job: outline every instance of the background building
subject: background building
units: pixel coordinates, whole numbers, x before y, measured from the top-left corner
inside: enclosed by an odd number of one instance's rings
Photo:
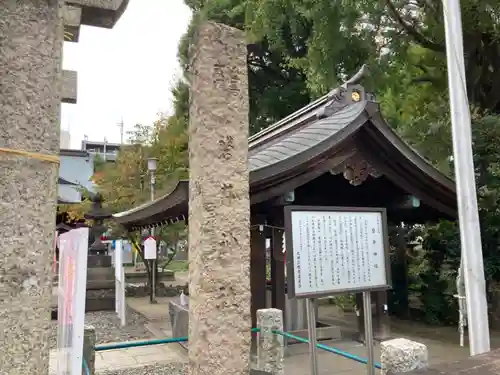
[[[70,149],[70,132],[67,130],[61,130],[60,133],[60,148],[63,149]]]
[[[79,203],[82,199],[82,190],[87,190],[92,194],[94,191],[94,185],[91,180],[94,172],[94,155],[93,155],[86,151],[66,149],[60,149],[60,156],[59,182],[58,189],[58,203]]]
[[[103,161],[110,161],[114,162],[116,160],[117,154],[122,144],[116,143],[110,143],[105,140],[101,142],[102,141],[90,141],[87,139],[83,139],[82,144],[81,150],[86,151],[91,155],[100,157]]]

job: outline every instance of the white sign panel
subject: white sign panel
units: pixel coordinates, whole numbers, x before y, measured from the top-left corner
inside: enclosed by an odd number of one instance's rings
[[[85,310],[88,246],[89,228],[78,228],[70,231],[59,236],[59,270],[58,293],[58,350],[57,375],[81,375],[82,371]]]
[[[123,263],[125,264],[129,264],[133,263],[133,259],[132,246],[128,241],[123,241]]]
[[[288,215],[287,235],[291,242],[287,252],[293,251],[287,257],[288,268],[289,274],[293,274],[293,294],[297,297],[312,297],[337,293],[378,289],[388,287],[387,267],[386,263],[385,210],[355,211],[348,210],[340,211],[328,211],[326,207],[314,212],[312,207],[307,210],[292,206]]]
[[[123,241],[121,240],[116,240],[115,246],[114,257],[115,273],[115,277],[118,281],[122,281],[123,261]]]
[[[125,292],[126,290],[125,275],[123,263],[123,252],[124,252],[122,240],[116,240],[115,245],[114,259],[115,271],[115,310],[120,320],[122,326],[125,326],[126,322],[126,297]]]
[[[156,259],[157,251],[157,244],[156,240],[152,237],[148,237],[144,242],[144,253],[145,259]]]

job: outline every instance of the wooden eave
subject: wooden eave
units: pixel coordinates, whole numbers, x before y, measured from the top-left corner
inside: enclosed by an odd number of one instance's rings
[[[324,97],[309,106],[307,111],[301,110],[289,117],[289,122],[281,122],[280,127],[274,126],[249,139],[249,169],[251,204],[257,204],[280,196],[301,186],[327,172],[340,166],[352,155],[359,152],[380,172],[396,185],[442,213],[443,217],[452,218],[456,217],[456,195],[454,182],[442,174],[403,141],[399,137],[384,120],[376,103],[369,101],[364,101],[347,105],[336,105],[334,112],[323,118],[318,119],[318,114],[331,103]],[[128,229],[137,229],[187,217],[188,213],[189,189],[189,181],[181,181],[172,192],[151,202],[114,216],[117,221]]]
[[[136,230],[141,228],[185,219],[188,211],[189,183],[187,180],[180,180],[171,192],[162,196],[151,202],[146,203],[124,212],[114,214],[113,217],[116,221],[128,230]]]

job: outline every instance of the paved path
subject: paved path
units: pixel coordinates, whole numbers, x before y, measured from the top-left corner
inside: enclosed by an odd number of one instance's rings
[[[439,363],[459,360],[468,356],[468,348],[460,348],[458,344],[458,336],[456,330],[452,327],[443,328],[429,327],[410,322],[399,322],[393,329],[394,337],[405,337],[428,345],[430,363],[434,365]],[[168,301],[172,298],[159,298],[157,305],[150,305],[148,298],[136,298],[127,300],[129,306],[146,317],[151,322],[146,327],[158,337],[171,337],[170,326],[168,322]],[[318,362],[321,375],[358,375],[365,372],[365,365],[318,349]],[[286,347],[285,370],[285,375],[305,375],[310,374],[308,344],[295,344]],[[361,344],[348,339],[340,341],[328,341],[323,343],[366,359],[366,348]],[[324,316],[333,320],[335,317],[331,306],[320,307],[320,316]],[[352,324],[350,315],[336,319],[344,321],[337,323],[343,326]],[[379,346],[377,345],[375,353],[377,362],[380,357]],[[180,347],[180,345],[172,344],[174,346]],[[433,336],[429,335],[432,330]]]
[[[463,359],[468,357],[468,348],[460,348],[458,344],[458,337],[455,327],[429,327],[414,322],[394,321],[392,332],[394,337],[404,337],[423,343],[428,346],[431,365]],[[111,370],[139,367],[156,363],[187,362],[187,352],[178,344],[166,344],[154,346],[116,350],[97,353],[96,360],[96,372]],[[158,304],[150,304],[147,298],[130,298],[126,301],[129,307],[145,316],[148,320],[146,327],[153,335],[159,338],[167,338],[172,336],[168,313],[168,303],[171,298],[158,298]],[[362,374],[366,371],[364,365],[331,353],[318,350],[319,375],[357,375]],[[308,347],[305,343],[287,346],[285,362],[286,375],[310,375]],[[366,349],[362,344],[349,340],[323,342],[323,343],[362,357],[366,358]],[[320,316],[332,323],[340,324],[345,327],[351,325],[353,318],[348,315],[338,316],[329,305],[320,308]],[[500,347],[500,335],[492,332],[492,347]],[[378,344],[375,353],[377,362],[380,355]],[[55,360],[55,353],[51,353],[51,361]]]
[[[129,368],[140,367],[154,363],[159,364],[177,362],[177,363],[187,361],[187,356],[181,350],[180,345],[170,344],[141,347],[104,351],[96,353],[96,372],[100,372],[108,370],[117,370]],[[51,373],[56,373],[56,367],[57,353],[54,349],[50,355],[50,361]]]
[[[318,350],[318,359],[319,375],[359,375],[365,373],[366,365],[354,361],[322,350]],[[431,365],[436,365],[440,363],[454,361],[468,357],[468,349],[459,347],[455,345],[443,345],[442,342],[417,338],[412,338],[418,341],[427,345],[429,352],[429,360]],[[286,351],[285,366],[285,375],[303,375],[310,374],[310,369],[308,347],[306,344],[295,344],[288,347]],[[366,358],[366,348],[362,344],[347,340],[345,341],[327,341],[322,343],[330,346],[358,356],[362,358]],[[378,362],[380,358],[380,349],[378,344],[375,349],[375,360]]]

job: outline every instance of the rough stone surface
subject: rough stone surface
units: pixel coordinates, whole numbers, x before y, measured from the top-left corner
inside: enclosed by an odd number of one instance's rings
[[[257,327],[261,329],[258,335],[257,352],[257,363],[258,369],[268,372],[274,375],[284,375],[284,340],[283,336],[274,334],[273,330],[283,331],[283,314],[281,310],[272,308],[270,309],[262,309],[257,311]]]
[[[0,247],[2,251],[0,263],[0,340],[3,349],[0,358],[0,375],[47,374],[49,363],[49,343],[52,286],[51,273],[56,211],[58,165],[30,157],[0,152]],[[63,34],[61,11],[62,1],[55,0],[35,1],[18,1],[0,0],[0,147],[45,154],[59,155],[59,132],[61,57]]]
[[[247,375],[249,371],[251,332],[249,263],[250,257],[248,154],[248,85],[245,36],[242,31],[219,24],[206,22],[200,25],[191,61],[191,98],[189,135],[190,169],[189,229],[189,277],[190,281],[189,336],[189,373],[193,375]]]
[[[381,358],[382,374],[384,375],[390,373],[404,373],[427,368],[428,364],[428,354],[427,347],[423,344],[402,338],[395,339],[381,342]]]
[[[89,325],[84,327],[84,338],[83,357],[86,361],[89,369],[90,375],[95,375],[95,350],[94,348],[96,344],[96,335],[95,328]]]

